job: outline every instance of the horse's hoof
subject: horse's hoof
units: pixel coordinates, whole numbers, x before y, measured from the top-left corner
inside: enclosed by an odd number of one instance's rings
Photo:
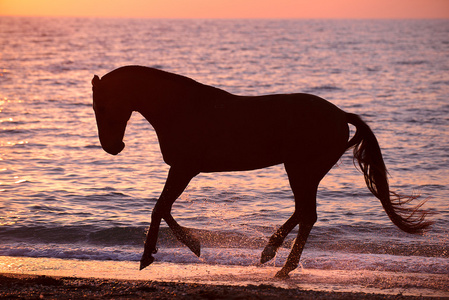
[[[288,279],[290,277],[288,273],[290,272],[283,270],[285,269],[282,269],[276,273],[275,278],[283,280]]]
[[[274,258],[276,254],[277,247],[275,247],[271,245],[267,245],[264,249],[261,255],[261,261],[260,259],[261,264],[263,264],[270,260]]]
[[[198,239],[192,237],[191,239],[185,241],[185,245],[198,257],[200,257],[201,251],[201,246],[199,240],[196,240]]]
[[[154,257],[150,256],[146,258],[142,258],[140,262],[140,270],[141,270],[148,266],[154,262]]]

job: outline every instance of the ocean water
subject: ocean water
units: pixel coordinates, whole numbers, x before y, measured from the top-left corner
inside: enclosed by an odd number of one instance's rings
[[[154,129],[136,112],[128,124],[125,140],[127,147],[119,156],[110,156],[100,148],[92,109],[91,80],[94,74],[102,75],[120,66],[133,64],[149,66],[184,75],[237,94],[248,95],[301,92],[312,93],[327,99],[346,111],[359,114],[369,123],[379,140],[390,175],[392,189],[403,194],[422,194],[422,199],[429,198],[424,208],[435,211],[433,228],[422,236],[403,233],[390,222],[377,199],[366,189],[362,174],[353,166],[351,152],[346,153],[320,185],[318,196],[318,219],[303,253],[301,264],[304,270],[346,270],[414,273],[447,276],[449,269],[449,20],[175,20],[0,17],[0,256],[12,257],[136,262],[140,259],[152,209],[163,187],[168,170],[162,159]],[[294,203],[283,165],[255,171],[198,175],[173,207],[173,215],[181,225],[196,229],[202,243],[202,257],[198,258],[175,240],[166,226],[162,226],[156,259],[157,263],[165,263],[219,266],[258,266],[261,252],[269,237],[293,212]],[[269,267],[282,266],[297,231],[293,231]]]

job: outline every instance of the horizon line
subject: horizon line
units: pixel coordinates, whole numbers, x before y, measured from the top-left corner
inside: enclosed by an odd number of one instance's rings
[[[103,16],[73,15],[40,15],[0,14],[0,17],[19,17],[42,18],[75,18],[98,19],[143,19],[166,20],[449,20],[449,17],[169,17],[123,16]]]

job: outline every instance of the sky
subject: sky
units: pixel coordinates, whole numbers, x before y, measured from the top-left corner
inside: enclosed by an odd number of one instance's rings
[[[0,15],[45,16],[77,16],[100,17],[170,18],[358,18],[396,18],[402,19],[407,18],[449,18],[449,0],[0,0]]]

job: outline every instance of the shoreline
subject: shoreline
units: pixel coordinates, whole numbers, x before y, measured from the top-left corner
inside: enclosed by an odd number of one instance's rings
[[[255,266],[214,265],[202,263],[192,264],[156,262],[142,271],[138,271],[139,261],[108,261],[0,256],[0,298],[15,299],[19,298],[28,299],[76,299],[80,298],[91,299],[103,297],[128,299],[139,298],[164,299],[272,299],[277,296],[285,299],[449,299],[449,275],[443,274],[408,273],[362,270],[341,270],[299,269],[292,272],[290,278],[283,280],[273,278],[279,268],[273,265]]]
[[[0,298],[43,299],[96,299],[102,297],[107,297],[117,299],[142,298],[161,299],[271,299],[277,298],[282,299],[408,299],[444,299],[437,297],[396,295],[353,292],[337,292],[317,291],[297,288],[293,289],[287,289],[265,284],[241,286],[175,282],[114,279],[66,277],[24,274],[0,273]]]

